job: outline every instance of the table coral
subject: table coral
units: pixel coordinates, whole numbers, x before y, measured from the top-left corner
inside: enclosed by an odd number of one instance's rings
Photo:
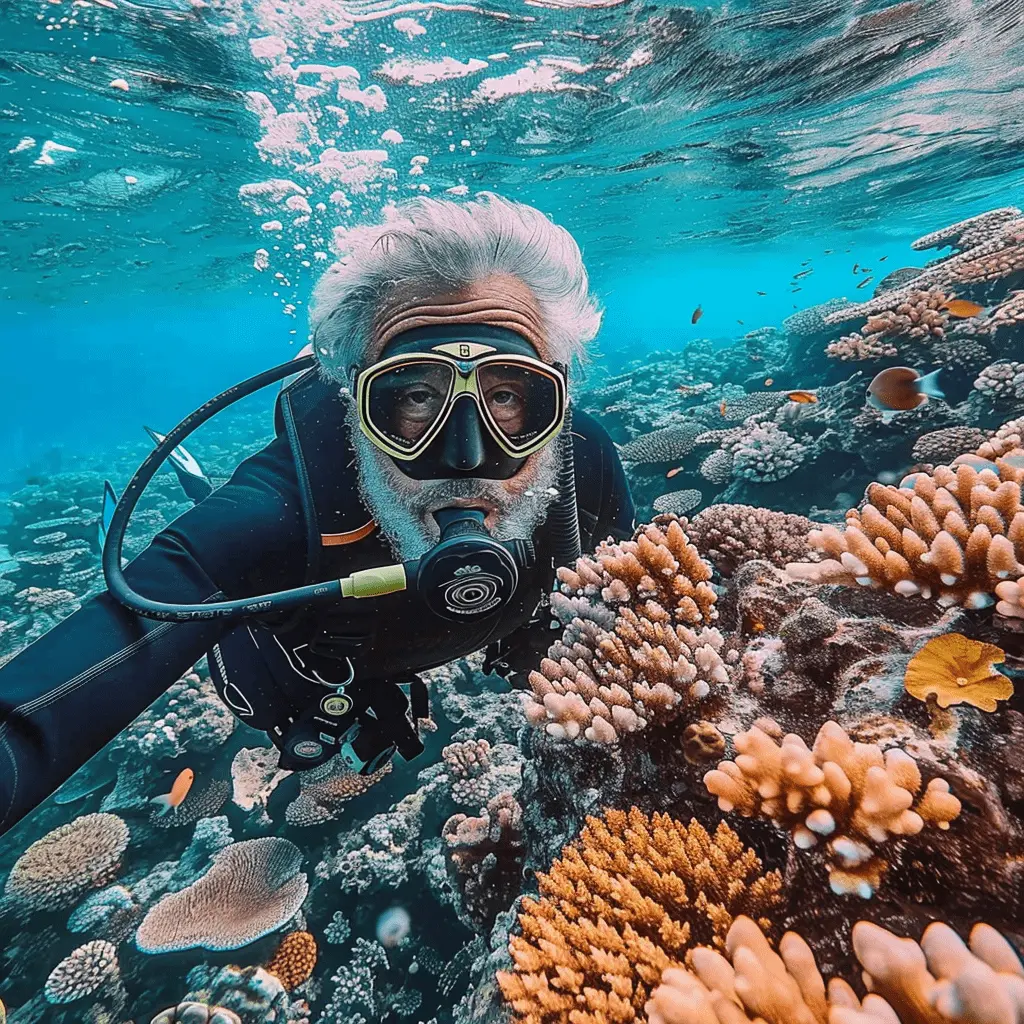
[[[701,491],[694,489],[684,489],[663,494],[654,499],[652,506],[656,512],[664,513],[669,512],[682,515],[700,505],[703,499]]]
[[[615,608],[613,629],[592,619],[574,618],[529,679],[532,693],[521,695],[527,719],[556,738],[615,744],[620,734],[645,728],[650,721],[667,721],[700,702],[729,679],[720,653],[725,640],[715,628],[692,629],[699,624],[714,621],[716,595],[708,583],[712,571],[689,542],[678,520],[673,517],[664,527],[652,523],[638,532],[636,540],[620,543],[603,542],[593,555],[579,559],[575,569],[562,568],[557,571],[564,591],[583,602]]]
[[[149,910],[136,933],[136,945],[144,953],[169,952],[197,947],[214,950],[237,949],[282,927],[300,907],[308,890],[306,875],[298,871],[303,855],[289,840],[277,837],[265,837],[232,844],[218,853],[210,870],[185,889],[165,896]]]
[[[730,575],[745,562],[764,559],[782,568],[787,563],[814,557],[806,536],[816,525],[805,517],[742,504],[715,504],[701,511],[688,525],[687,534],[703,557],[707,558],[722,575]]]
[[[79,817],[47,834],[32,844],[16,861],[5,883],[4,894],[18,904],[35,909],[55,909],[71,906],[84,892],[104,887],[116,878],[120,868],[121,858],[130,838],[129,828],[122,819],[113,814],[95,813]]]
[[[1024,1024],[1024,966],[1007,940],[987,924],[977,924],[967,946],[947,924],[936,921],[926,928],[920,944],[864,921],[853,927],[853,944],[869,993],[862,1001],[846,982],[833,978],[826,987],[809,944],[797,932],[787,932],[775,953],[757,923],[742,916],[731,926],[723,953],[702,946],[691,952],[691,968],[669,967],[646,1006],[648,1024],[998,1024]]]
[[[63,1004],[72,1002],[92,994],[119,976],[119,967],[115,947],[109,942],[102,940],[94,940],[79,947],[57,965],[48,976],[44,988],[45,999],[51,1004]]]
[[[696,437],[705,429],[701,424],[693,420],[684,420],[678,424],[638,436],[626,444],[619,446],[619,452],[622,459],[630,462],[641,463],[651,463],[681,460],[693,450]]]
[[[1010,699],[1014,691],[1013,682],[994,667],[1005,660],[1005,653],[1001,648],[974,640],[955,632],[941,635],[928,641],[909,661],[904,678],[906,692],[923,702],[933,695],[941,709],[963,702],[992,713],[996,710],[998,701]]]
[[[666,968],[683,965],[688,951],[698,942],[721,946],[735,917],[748,914],[767,928],[779,900],[781,879],[777,872],[762,873],[760,860],[724,822],[711,836],[696,820],[686,824],[661,813],[649,818],[634,807],[629,811],[607,810],[602,818],[590,817],[580,835],[544,873],[538,873],[539,898],[524,898],[519,916],[521,934],[511,936],[509,948],[515,967],[498,973],[498,983],[519,1024],[597,1024],[610,1019],[624,1023],[642,1019],[641,1009]]]
[[[265,965],[265,970],[276,977],[287,991],[293,990],[311,977],[317,961],[317,945],[313,935],[306,931],[294,931],[284,937],[270,961]]]
[[[925,235],[911,243],[911,248],[919,251],[950,246],[959,251],[972,248],[989,237],[991,233],[1022,216],[1022,211],[1013,205],[996,209],[964,219],[953,224]]]
[[[786,571],[793,577],[823,583],[885,587],[905,597],[917,595],[938,600],[940,605],[961,604],[972,609],[991,605],[997,582],[1024,573],[1024,511],[1020,499],[1024,470],[1001,459],[994,464],[975,458],[980,470],[971,465],[938,466],[930,473],[917,472],[897,486],[874,483],[868,487],[865,507],[847,512],[845,531],[829,525],[810,532],[808,542],[829,557],[816,564],[791,562]]]
[[[820,728],[812,749],[798,735],[788,734],[779,743],[770,733],[779,729],[773,721],[733,736],[737,759],[723,761],[703,778],[722,811],[747,816],[758,815],[791,832],[796,848],[807,850],[825,839],[830,882],[833,892],[871,897],[877,889],[888,864],[878,849],[892,837],[917,835],[928,823],[945,830],[962,808],[944,779],[933,778],[921,794],[923,781],[916,761],[900,748],[883,749],[873,744],[855,743],[837,722],[828,722]]]

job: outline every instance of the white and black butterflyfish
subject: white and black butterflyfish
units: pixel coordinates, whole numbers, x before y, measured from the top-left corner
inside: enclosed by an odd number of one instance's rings
[[[188,498],[197,504],[206,498],[215,488],[196,458],[180,444],[173,449],[168,457],[183,490]],[[157,445],[165,441],[165,436],[147,426],[143,427]]]

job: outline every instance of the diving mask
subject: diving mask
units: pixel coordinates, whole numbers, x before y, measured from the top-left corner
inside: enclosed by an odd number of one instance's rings
[[[513,330],[483,325],[441,325],[410,330],[396,337],[385,348],[380,361],[354,373],[354,393],[362,432],[380,449],[399,462],[404,473],[419,479],[468,475],[505,479],[517,471],[528,456],[546,446],[561,430],[565,415],[567,391],[563,368],[540,361],[533,346]]]

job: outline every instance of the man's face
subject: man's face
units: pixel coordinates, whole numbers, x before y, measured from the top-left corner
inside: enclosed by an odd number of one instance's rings
[[[563,439],[559,437],[526,459],[519,471],[507,479],[455,478],[416,480],[404,474],[390,457],[378,449],[360,430],[354,405],[349,412],[350,432],[356,451],[361,497],[401,561],[419,557],[438,539],[439,531],[432,513],[444,507],[475,507],[484,511],[486,528],[498,539],[527,538],[543,522],[554,497]],[[549,358],[541,318],[532,294],[521,281],[509,275],[495,275],[459,292],[418,297],[407,290],[395,292],[378,316],[368,357],[375,360],[390,339],[415,327],[450,324],[487,324],[516,330],[531,342],[542,360]],[[503,415],[515,417],[515,389],[510,387],[491,398]],[[414,432],[416,408],[409,406],[409,429]],[[430,395],[412,395],[409,402],[429,401]]]

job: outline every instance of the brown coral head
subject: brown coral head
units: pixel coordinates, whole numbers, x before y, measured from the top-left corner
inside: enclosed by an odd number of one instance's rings
[[[704,720],[689,724],[684,731],[683,738],[684,757],[687,763],[694,765],[709,763],[715,761],[723,755],[725,750],[725,738],[715,725]]]
[[[288,934],[284,937],[271,960],[266,965],[266,971],[278,978],[284,988],[289,991],[293,990],[311,977],[317,961],[317,945],[314,936],[306,931],[296,931]]]
[[[933,695],[941,709],[963,702],[992,713],[996,710],[998,701],[1010,699],[1014,691],[1013,682],[994,668],[1005,660],[1005,651],[994,645],[973,640],[959,633],[949,633],[931,639],[909,660],[904,679],[905,688],[910,695],[923,702]]]

